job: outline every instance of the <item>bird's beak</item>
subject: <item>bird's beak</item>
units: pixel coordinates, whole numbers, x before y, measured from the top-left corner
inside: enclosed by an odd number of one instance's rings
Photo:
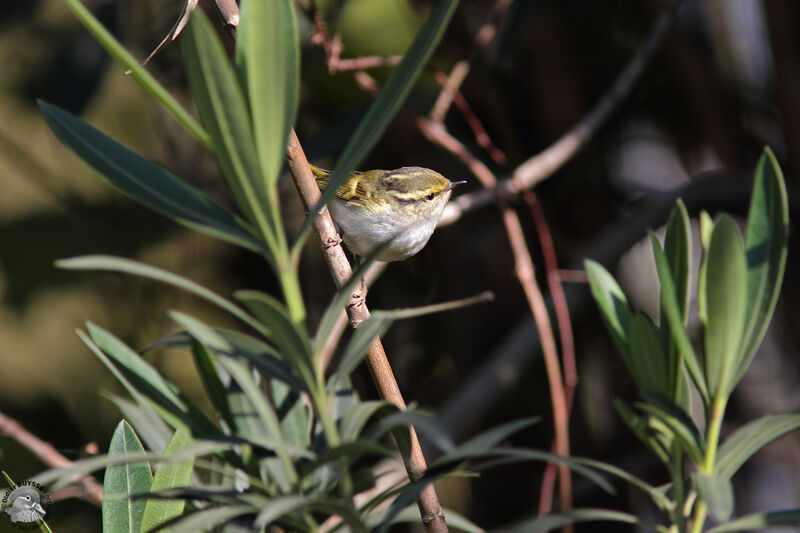
[[[44,516],[46,513],[42,506],[41,507],[40,503],[36,503],[33,505],[33,509],[39,513],[40,515]]]
[[[446,189],[447,191],[454,189],[456,186],[467,183],[467,181],[466,180],[462,181],[450,182]]]

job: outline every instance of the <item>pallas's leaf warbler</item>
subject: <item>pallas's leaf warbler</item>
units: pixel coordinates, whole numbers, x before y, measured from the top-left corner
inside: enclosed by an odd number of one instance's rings
[[[428,241],[438,222],[454,187],[465,182],[452,182],[440,174],[427,168],[411,166],[392,170],[374,170],[352,173],[337,189],[329,207],[333,219],[342,234],[343,240],[354,254],[363,257],[380,245],[391,241],[376,259],[380,261],[398,261],[407,259],[420,251]],[[320,188],[324,189],[331,172],[311,166]]]

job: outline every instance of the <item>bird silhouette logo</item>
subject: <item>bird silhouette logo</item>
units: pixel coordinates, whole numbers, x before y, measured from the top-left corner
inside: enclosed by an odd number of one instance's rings
[[[40,502],[41,496],[36,490],[28,486],[23,486],[15,489],[8,495],[7,506],[4,510],[10,516],[13,523],[21,522],[26,523],[33,522],[43,517],[46,513]]]

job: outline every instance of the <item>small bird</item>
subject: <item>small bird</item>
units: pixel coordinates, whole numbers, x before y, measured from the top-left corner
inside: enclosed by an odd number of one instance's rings
[[[40,503],[40,496],[37,491],[26,486],[15,489],[8,497],[9,506],[5,508],[5,512],[10,515],[12,522],[33,522],[43,517],[46,513]]]
[[[382,244],[392,241],[375,259],[384,262],[405,260],[419,252],[429,240],[455,187],[466,181],[452,182],[437,172],[423,167],[410,166],[392,170],[373,170],[362,172],[353,172],[337,189],[329,207],[333,219],[342,234],[343,241],[355,255],[363,257]],[[330,172],[311,165],[319,187],[324,189],[330,176]]]

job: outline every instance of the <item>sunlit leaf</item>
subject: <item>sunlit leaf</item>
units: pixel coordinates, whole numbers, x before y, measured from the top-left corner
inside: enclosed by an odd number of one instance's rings
[[[740,234],[734,221],[728,215],[721,215],[718,219],[713,231],[709,247],[705,276],[705,284],[708,318],[705,334],[705,374],[710,396],[728,395],[738,368],[741,336],[744,327],[747,287],[745,255]]]
[[[134,500],[130,498],[135,494],[148,492],[153,480],[149,465],[145,463],[125,463],[109,466],[106,469],[103,486],[104,497],[102,506],[103,532],[120,533],[139,533],[146,504],[145,500]],[[144,453],[144,449],[133,429],[126,421],[122,420],[116,427],[109,446],[109,455],[130,456],[140,456]]]
[[[175,500],[147,499],[141,525],[142,533],[153,531],[169,520],[181,515],[186,504],[185,500],[179,499]],[[193,468],[193,458],[187,458],[181,461],[168,464],[156,471],[149,492],[156,493],[164,490],[188,485],[191,479]],[[191,435],[185,428],[177,429],[163,454],[168,457],[187,445],[191,440]]]
[[[745,246],[747,266],[747,294],[745,330],[742,340],[741,353],[734,384],[738,381],[747,369],[759,346],[768,326],[776,304],[782,282],[787,253],[788,223],[788,203],[783,176],[774,154],[768,147],[760,159],[756,170],[754,186],[747,223]]]

